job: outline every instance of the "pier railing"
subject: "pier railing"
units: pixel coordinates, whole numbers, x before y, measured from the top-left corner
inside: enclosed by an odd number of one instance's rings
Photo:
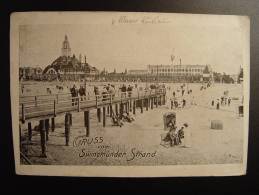
[[[28,96],[20,97],[19,108],[19,115],[20,121],[25,122],[26,120],[30,120],[39,118],[50,117],[54,117],[61,113],[89,110],[103,106],[110,105],[117,103],[122,103],[126,101],[133,100],[144,99],[146,98],[159,96],[165,94],[165,89],[158,89],[156,90],[149,90],[126,92],[122,92],[114,94],[88,95],[72,97],[70,93],[64,94],[43,95],[35,96]]]

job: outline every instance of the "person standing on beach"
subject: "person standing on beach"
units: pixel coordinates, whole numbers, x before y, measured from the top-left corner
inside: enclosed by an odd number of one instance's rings
[[[174,105],[174,99],[172,97],[170,100],[171,105],[171,109],[173,109]]]
[[[184,132],[183,137],[184,135],[184,140],[183,147],[190,148],[192,146],[191,133],[189,127],[188,129],[188,125],[189,124],[185,123],[182,128],[183,132]]]
[[[221,105],[225,104],[224,103],[224,97],[222,95],[221,100]]]
[[[219,110],[220,106],[219,99],[217,101],[216,109]]]
[[[228,98],[228,106],[230,106],[231,102],[231,98]]]
[[[182,101],[182,108],[184,108],[186,104],[186,100],[184,98]]]
[[[197,105],[195,103],[195,99],[193,95],[191,101],[191,105]]]

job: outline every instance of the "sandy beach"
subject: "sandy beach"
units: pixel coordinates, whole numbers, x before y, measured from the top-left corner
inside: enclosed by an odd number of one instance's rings
[[[23,148],[31,162],[35,164],[77,165],[166,165],[189,164],[209,164],[242,163],[243,133],[243,118],[238,116],[238,107],[241,103],[242,93],[242,86],[235,84],[215,84],[206,90],[200,91],[200,84],[189,84],[189,88],[193,90],[193,94],[196,105],[191,105],[187,96],[187,108],[170,110],[170,100],[172,92],[178,88],[181,84],[166,84],[166,87],[170,87],[167,93],[167,104],[147,111],[145,109],[142,115],[139,108],[134,118],[136,120],[131,123],[124,122],[123,127],[112,126],[111,118],[107,117],[107,124],[105,128],[96,120],[96,110],[92,110],[90,116],[91,124],[90,137],[84,137],[85,133],[85,129],[83,119],[83,113],[73,113],[73,125],[71,126],[70,145],[65,147],[64,126],[64,117],[60,116],[56,118],[56,128],[54,132],[50,132],[47,144],[47,158],[40,158],[40,137],[39,132],[33,130],[33,135],[31,143],[24,141]],[[177,126],[180,127],[184,122],[189,124],[188,130],[191,132],[191,147],[186,148],[181,145],[167,148],[161,145],[161,134],[167,133],[163,128],[163,114],[172,111],[176,113]],[[238,98],[238,100],[233,100],[230,106],[225,106],[217,110],[210,105],[212,98],[218,98],[223,95],[224,90],[229,90],[229,96]],[[213,130],[210,125],[212,120],[221,120],[223,124],[223,130]],[[24,139],[27,133],[25,125],[23,131]],[[36,122],[31,125],[37,125]]]

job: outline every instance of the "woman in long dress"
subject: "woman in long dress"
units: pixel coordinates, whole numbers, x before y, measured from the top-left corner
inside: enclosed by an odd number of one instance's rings
[[[191,142],[191,133],[189,127],[188,129],[188,125],[186,122],[184,125],[184,145],[182,146],[187,147],[191,147],[192,143]]]

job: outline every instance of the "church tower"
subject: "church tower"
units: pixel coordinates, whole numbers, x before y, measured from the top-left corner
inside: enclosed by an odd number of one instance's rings
[[[64,40],[62,45],[61,54],[62,56],[66,56],[67,57],[71,55],[71,50],[68,39],[67,35],[65,35],[65,40]]]

